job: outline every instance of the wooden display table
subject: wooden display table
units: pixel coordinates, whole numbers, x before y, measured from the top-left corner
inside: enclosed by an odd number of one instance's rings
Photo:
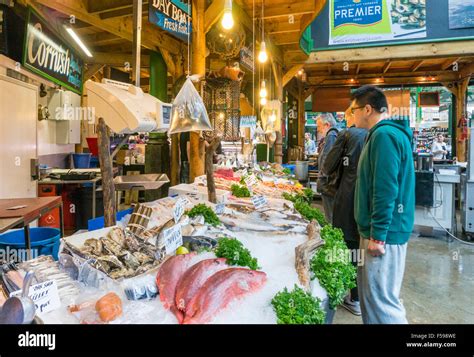
[[[62,238],[64,235],[62,198],[58,195],[53,197],[28,198],[20,199],[0,199],[0,233],[2,233],[9,229],[17,227],[19,228],[23,227],[25,232],[25,242],[28,254],[28,259],[31,259],[31,245],[29,228],[29,224],[54,209],[59,207],[60,217],[60,232]],[[16,207],[14,206],[25,206],[25,207],[13,210],[8,208]]]

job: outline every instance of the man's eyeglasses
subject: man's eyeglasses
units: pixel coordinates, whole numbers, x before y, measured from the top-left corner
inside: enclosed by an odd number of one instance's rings
[[[350,108],[351,114],[354,115],[356,110],[359,109],[365,108],[365,106],[361,106],[359,107],[354,107]]]

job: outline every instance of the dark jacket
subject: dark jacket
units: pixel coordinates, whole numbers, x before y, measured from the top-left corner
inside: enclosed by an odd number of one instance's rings
[[[351,127],[340,132],[333,146],[327,155],[323,168],[323,172],[328,175],[337,175],[338,188],[335,196],[333,218],[333,226],[342,229],[346,241],[353,241],[358,242],[359,236],[354,216],[354,193],[357,176],[357,170],[359,159],[368,131],[365,129]]]
[[[408,120],[398,120],[391,118],[381,121],[370,130],[364,147],[360,156],[355,194],[355,216],[360,235],[364,238],[372,237],[377,240],[384,241],[388,244],[403,244],[408,241],[414,225],[415,199],[415,182],[414,165],[411,145],[412,133],[410,129]]]
[[[327,155],[330,150],[334,144],[336,140],[339,131],[335,128],[330,128],[324,138],[321,150],[319,150],[318,162],[319,176],[317,182],[317,188],[318,192],[324,195],[334,197],[336,193],[335,182],[337,178],[335,174],[330,175],[326,175],[322,170]]]

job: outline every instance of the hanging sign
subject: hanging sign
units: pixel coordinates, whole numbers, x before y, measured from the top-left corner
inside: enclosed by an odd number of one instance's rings
[[[254,55],[253,48],[244,46],[240,51],[240,64],[248,70],[252,72],[254,72]]]
[[[23,66],[45,78],[61,86],[78,94],[82,94],[82,82],[84,63],[77,53],[54,33],[49,28],[46,22],[29,7],[23,54]]]
[[[190,6],[186,1],[178,0],[149,0],[149,22],[157,26],[170,33],[182,41],[188,41],[188,37],[191,42],[191,32],[192,28],[191,25]]]
[[[256,126],[257,117],[255,116],[241,116],[240,123],[240,128],[255,128]]]
[[[419,1],[412,1],[372,0],[368,1],[354,0],[329,0],[330,7],[329,14],[330,34],[329,45],[337,45],[372,42],[375,41],[391,41],[397,39],[409,39],[426,37],[426,3]]]

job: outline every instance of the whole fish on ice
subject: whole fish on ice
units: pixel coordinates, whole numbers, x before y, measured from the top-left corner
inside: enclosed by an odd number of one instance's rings
[[[166,309],[170,309],[175,315],[180,323],[181,323],[183,316],[182,312],[178,310],[175,304],[175,297],[176,287],[179,280],[186,271],[193,263],[193,259],[197,254],[193,252],[188,254],[173,256],[166,260],[161,266],[157,274],[156,283],[159,290],[160,299],[163,303],[163,305]]]
[[[226,258],[219,258],[215,259],[206,259],[192,266],[183,274],[178,283],[176,289],[175,300],[177,308],[185,312],[189,302],[208,279],[210,277],[217,272],[226,269],[230,268],[226,263]]]
[[[219,311],[223,309],[232,301],[245,295],[256,291],[263,286],[267,279],[265,272],[256,271],[244,268],[229,268],[218,272],[212,275],[197,292],[188,304],[186,309],[186,313],[183,324],[202,324],[210,321]]]

